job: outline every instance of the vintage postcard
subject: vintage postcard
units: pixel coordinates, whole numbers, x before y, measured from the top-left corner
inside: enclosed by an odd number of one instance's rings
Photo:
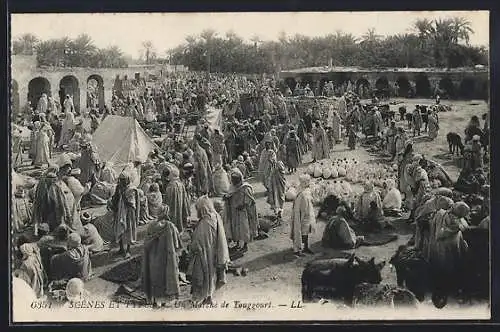
[[[489,11],[407,12],[374,12],[11,14],[11,194],[11,310],[13,323],[175,321],[394,320],[490,319],[490,192]]]

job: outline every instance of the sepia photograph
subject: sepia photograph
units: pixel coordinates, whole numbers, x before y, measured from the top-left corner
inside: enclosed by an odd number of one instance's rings
[[[70,13],[18,13],[10,15],[10,296],[11,323],[120,322],[424,320],[490,320],[490,34],[489,11],[364,12]]]

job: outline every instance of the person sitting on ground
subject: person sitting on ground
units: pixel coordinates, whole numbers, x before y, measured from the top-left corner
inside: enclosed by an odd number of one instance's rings
[[[429,250],[430,232],[430,223],[436,212],[442,209],[446,210],[450,209],[453,204],[453,200],[448,197],[436,194],[437,195],[427,194],[424,198],[424,203],[419,206],[415,209],[415,218],[416,226],[414,236],[414,245],[417,249],[421,250],[425,258],[429,260],[430,254]]]
[[[104,250],[104,242],[97,229],[91,222],[91,217],[88,212],[84,212],[81,216],[81,220],[84,228],[85,233],[82,239],[82,243],[89,249],[90,253],[95,253],[100,252]]]
[[[42,263],[47,274],[50,278],[50,261],[53,256],[57,254],[64,253],[67,249],[67,241],[70,230],[65,224],[60,225],[54,232],[53,235],[48,234],[50,230],[48,224],[40,224],[38,231],[39,239],[37,242],[37,244],[40,249]]]
[[[336,211],[336,215],[331,219],[325,228],[322,239],[322,246],[324,247],[336,249],[351,249],[355,248],[361,244],[364,239],[364,236],[356,236],[355,232],[349,225],[346,219],[346,210],[344,206],[339,206]]]
[[[440,181],[442,187],[451,187],[453,184],[453,182],[448,174],[440,164],[431,160],[426,159],[423,157],[420,163],[423,169],[427,172],[429,181],[438,180]]]
[[[51,258],[50,268],[51,274],[51,280],[64,280],[74,278],[80,278],[84,280],[88,279],[91,273],[91,268],[90,253],[87,247],[81,244],[81,236],[77,233],[72,233],[68,236],[67,245],[68,250],[63,253],[55,255]]]
[[[453,275],[456,271],[456,268],[459,267],[467,250],[468,245],[463,236],[462,232],[469,227],[466,218],[468,218],[470,210],[469,206],[463,202],[455,202],[449,210],[439,210],[434,216],[431,222],[430,239],[429,243],[430,259],[430,263],[439,267],[440,276],[444,278],[452,278],[448,281],[453,282]]]
[[[380,197],[378,193],[374,190],[374,186],[372,182],[366,181],[364,185],[364,191],[359,197],[355,211],[355,215],[356,219],[364,223],[368,222],[370,217],[376,221],[383,219],[383,213],[382,202]]]
[[[384,182],[384,184],[387,188],[387,192],[384,197],[383,202],[383,210],[385,216],[389,216],[400,217],[401,215],[402,198],[400,191],[396,187],[395,180],[389,179]]]
[[[42,264],[39,250],[38,246],[31,243],[23,243],[19,248],[20,252],[22,255],[22,262],[19,268],[14,272],[14,276],[19,278],[25,281],[34,290],[37,297],[39,298],[43,296],[43,290],[46,279],[46,275]]]
[[[464,167],[461,171],[457,180],[453,188],[464,193],[469,194],[474,194],[479,192],[481,188],[486,182],[486,178],[484,173],[482,169],[478,169],[474,170],[469,167]]]

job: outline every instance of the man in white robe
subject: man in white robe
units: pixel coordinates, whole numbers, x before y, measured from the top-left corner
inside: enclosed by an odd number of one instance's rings
[[[303,256],[303,253],[312,254],[314,253],[309,249],[308,240],[309,234],[313,232],[316,223],[311,192],[309,188],[310,182],[310,175],[304,174],[299,177],[300,183],[299,193],[293,203],[292,214],[291,233],[290,235],[293,242],[293,250],[295,256]]]

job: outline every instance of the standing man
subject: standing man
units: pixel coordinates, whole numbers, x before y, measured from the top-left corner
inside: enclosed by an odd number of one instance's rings
[[[310,175],[304,174],[299,177],[300,185],[299,189],[300,191],[294,201],[292,211],[291,236],[293,243],[293,250],[296,257],[304,256],[304,253],[313,254],[309,247],[308,239],[310,233],[312,233],[316,222],[311,193],[309,188],[310,182]]]
[[[229,221],[230,230],[229,234],[233,234],[231,240],[237,242],[236,249],[242,249],[244,252],[248,250],[247,244],[258,236],[258,225],[256,203],[254,196],[253,189],[251,185],[243,181],[243,175],[239,170],[234,169],[231,174],[231,185],[230,192],[224,196],[225,204],[225,214]],[[240,241],[243,242],[243,247],[240,247]]]

